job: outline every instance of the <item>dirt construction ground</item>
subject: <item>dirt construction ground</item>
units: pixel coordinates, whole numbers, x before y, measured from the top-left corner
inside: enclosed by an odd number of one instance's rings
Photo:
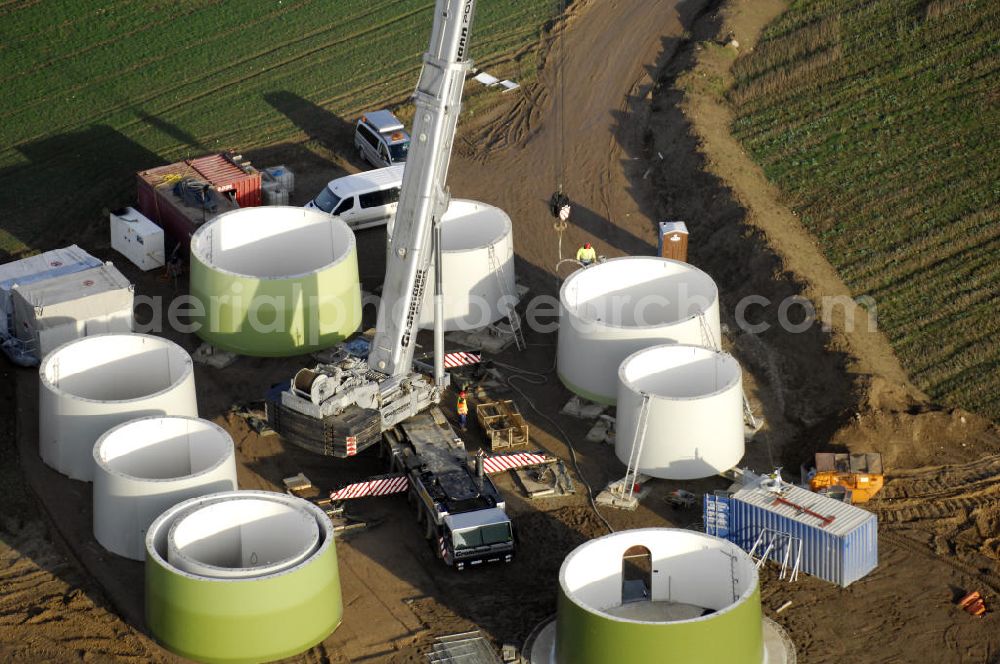
[[[545,201],[560,182],[573,201],[573,220],[562,241],[563,257],[589,239],[607,257],[655,252],[654,220],[685,219],[691,231],[690,260],[714,276],[722,294],[727,348],[742,362],[749,401],[768,424],[748,446],[747,465],[761,472],[780,465],[796,469],[817,450],[882,451],[890,477],[880,498],[870,506],[880,516],[880,567],[845,591],[806,576],[791,585],[765,570],[761,592],[766,613],[787,629],[803,663],[1000,663],[1000,623],[995,612],[976,619],[954,608],[955,599],[968,590],[981,590],[991,608],[1000,608],[1000,438],[993,425],[970,413],[938,409],[912,387],[877,332],[848,330],[841,319],[794,335],[775,325],[760,334],[739,331],[732,318],[736,301],[752,293],[776,301],[792,295],[840,295],[847,291],[727,132],[726,110],[715,92],[728,74],[713,40],[734,31],[742,49],[751,48],[758,32],[784,5],[776,0],[718,3],[701,0],[577,0],[544,41],[540,82],[479,109],[462,128],[449,180],[453,195],[497,204],[514,219],[518,279],[536,294],[556,294],[559,244]],[[298,662],[421,662],[434,636],[478,628],[498,643],[521,643],[536,625],[554,612],[558,569],[565,554],[582,541],[608,532],[583,495],[529,503],[506,475],[498,480],[519,533],[519,554],[512,564],[458,573],[443,566],[426,543],[403,497],[363,499],[349,509],[371,526],[338,541],[345,610],[343,625]],[[0,661],[177,661],[143,632],[141,565],[106,553],[91,537],[90,485],[69,480],[42,465],[37,453],[37,373],[7,366],[0,387],[10,415],[3,420],[0,477],[4,499],[0,524]],[[279,489],[281,478],[303,472],[323,488],[383,471],[374,454],[343,461],[319,458],[253,431],[229,408],[260,399],[266,386],[289,377],[304,361],[243,358],[224,370],[197,366],[200,413],[228,427],[238,447],[240,488]],[[576,444],[582,480],[598,488],[624,472],[609,446],[582,441],[589,424],[557,414],[570,395],[552,373],[556,335],[529,332],[526,352],[506,352],[499,361],[545,374],[546,383],[515,382],[528,398],[512,392],[531,424],[534,444],[568,460],[569,448],[545,414],[554,418]],[[361,166],[342,157],[353,153],[347,123],[314,109],[294,117],[310,140],[249,152],[256,164],[286,163],[297,175],[296,200],[300,205],[332,177]],[[697,524],[701,510],[670,508],[664,493],[679,486],[701,494],[728,484],[719,478],[681,484],[660,482],[637,512],[602,511],[612,528]],[[358,233],[362,277],[368,290],[379,285],[385,232],[373,230]],[[117,261],[141,293],[169,297],[187,289]],[[81,244],[106,260],[113,258],[100,223]],[[164,332],[192,351],[199,343],[192,335]],[[482,441],[474,426],[464,436],[472,450]],[[759,322],[775,322],[775,312],[764,308]]]

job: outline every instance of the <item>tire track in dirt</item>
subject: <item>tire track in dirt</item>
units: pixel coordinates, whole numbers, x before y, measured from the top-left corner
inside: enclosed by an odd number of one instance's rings
[[[882,524],[891,527],[904,524],[933,532],[938,522],[945,520],[965,522],[973,515],[1000,509],[1000,455],[992,455],[969,463],[917,469],[890,480],[869,507],[877,513]]]
[[[921,499],[915,500],[903,505],[877,508],[880,519],[887,524],[896,524],[909,523],[917,521],[935,521],[959,518],[979,509],[990,509],[1000,505],[1000,489],[990,490],[987,495],[970,495],[931,501]]]
[[[21,10],[39,4],[40,0],[6,0],[0,3],[0,17],[8,15],[13,11]],[[11,9],[7,9],[13,5],[15,6]]]
[[[1000,487],[1000,455],[991,455],[981,459],[963,464],[930,467],[918,469],[905,474],[894,475],[886,484],[879,497],[880,501],[906,499],[926,499],[940,497],[953,497],[980,490]],[[884,505],[888,508],[893,505]]]
[[[96,49],[120,43],[121,37],[117,35],[114,37],[90,43],[87,47],[63,54],[52,59],[39,62],[33,62],[30,69],[17,70],[0,77],[0,84],[7,83],[23,76],[29,76],[36,75],[39,71],[68,60],[72,60],[80,56]],[[173,15],[158,21],[151,21],[144,24],[141,30],[131,33],[130,37],[134,39],[145,33],[178,20],[179,16]],[[86,84],[82,84],[69,88],[60,89],[60,94],[64,94],[64,91],[75,91],[91,86],[95,83],[113,79],[119,76],[121,72],[117,71],[105,77],[94,79]],[[20,107],[25,108],[41,105],[45,100],[50,99],[52,95],[37,99],[33,103]],[[190,8],[185,12],[181,13],[185,16],[196,12],[195,8]],[[150,64],[171,54],[145,61]],[[128,70],[133,70],[139,67],[133,67]]]
[[[123,74],[139,70],[188,50],[202,46],[234,34],[239,34],[250,28],[271,22],[283,15],[290,13],[299,7],[291,5],[282,9],[276,10],[262,17],[214,33],[210,36],[155,55],[104,76],[89,79],[85,82],[75,86],[60,89],[59,94],[77,91],[118,78]],[[334,29],[330,27],[315,29],[299,35],[295,38],[242,58],[235,62],[229,62],[220,68],[208,71],[207,75],[195,80],[202,80],[218,73],[241,65],[251,59],[265,56],[288,46],[303,42]],[[408,0],[392,0],[390,3],[350,17],[346,17],[338,25],[363,19],[394,4],[400,4]],[[93,49],[90,46],[38,64],[42,68],[66,59],[71,59]],[[161,89],[151,97],[136,97],[139,103],[185,86],[189,80],[185,79],[173,86]],[[48,101],[53,95],[36,98],[30,105],[21,105],[21,109],[40,105]],[[113,44],[118,41],[117,37],[97,43],[99,45]],[[13,75],[0,78],[1,83],[17,77]],[[165,22],[175,21],[177,17],[172,17]],[[149,24],[155,27],[163,23]],[[186,14],[195,13],[194,9]]]
[[[40,521],[33,521],[21,526],[5,525],[6,530],[17,530],[13,535],[0,530],[0,642],[4,661],[68,661],[72,660],[156,662],[169,661],[116,616],[94,602],[86,589],[86,583],[69,560],[62,556],[47,538],[46,529]]]
[[[996,595],[1000,596],[1000,575],[988,569],[978,568],[963,562],[952,556],[940,556],[927,546],[902,534],[880,529],[879,536],[880,540],[891,544],[939,563],[949,566],[976,584],[986,586]]]
[[[88,16],[81,15],[72,19],[68,19],[58,23],[50,23],[34,31],[29,35],[20,39],[15,38],[8,42],[0,44],[0,50],[16,45],[25,41],[42,39],[46,34],[67,28],[74,27]],[[4,16],[14,12],[23,10],[39,4],[40,0],[1,0],[0,5],[0,11],[12,5],[16,5],[12,11],[0,12],[0,16]],[[137,0],[123,0],[115,3],[115,9],[117,10],[126,5],[134,4]],[[139,7],[142,12],[146,7]]]

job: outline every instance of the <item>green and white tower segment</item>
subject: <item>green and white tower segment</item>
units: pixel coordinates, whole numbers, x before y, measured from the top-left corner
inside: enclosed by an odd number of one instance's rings
[[[762,616],[758,575],[755,563],[746,552],[726,540],[684,529],[650,528],[619,532],[581,544],[566,557],[560,571],[557,618],[543,627],[525,647],[532,664],[606,664],[610,662],[656,662],[663,664],[795,664],[795,651],[779,627]]]
[[[270,661],[296,655],[325,639],[341,622],[343,609],[332,523],[324,512],[309,501],[279,493],[260,491],[227,491],[185,501],[169,509],[154,521],[146,535],[145,604],[147,625],[153,636],[172,652],[200,662],[231,663]]]

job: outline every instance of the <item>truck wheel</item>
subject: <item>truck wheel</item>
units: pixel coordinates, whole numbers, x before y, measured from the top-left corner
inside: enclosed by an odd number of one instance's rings
[[[425,538],[428,540],[433,540],[434,538],[436,528],[434,523],[429,517],[425,516]]]

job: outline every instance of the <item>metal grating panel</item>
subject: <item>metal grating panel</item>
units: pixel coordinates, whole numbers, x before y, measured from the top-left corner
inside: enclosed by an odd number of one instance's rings
[[[430,664],[503,664],[491,643],[477,631],[472,631],[438,638],[431,651],[427,656]]]

